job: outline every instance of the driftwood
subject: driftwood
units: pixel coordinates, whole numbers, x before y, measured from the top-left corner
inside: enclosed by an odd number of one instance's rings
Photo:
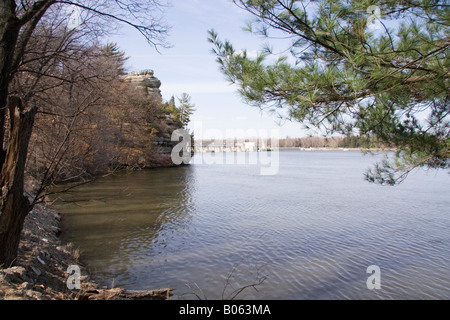
[[[172,297],[171,289],[147,290],[127,290],[118,288],[116,289],[91,290],[81,293],[78,298],[80,300],[168,300],[171,295]]]

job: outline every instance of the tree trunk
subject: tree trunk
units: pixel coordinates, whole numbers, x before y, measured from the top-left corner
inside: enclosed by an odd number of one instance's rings
[[[3,148],[3,144],[5,136],[6,113],[7,105],[8,89],[11,78],[11,66],[18,37],[20,28],[17,22],[17,18],[15,15],[15,1],[8,1],[0,0],[0,168],[2,167],[6,152]]]
[[[0,176],[0,267],[10,267],[16,258],[22,229],[25,218],[32,208],[28,199],[24,194],[24,174],[26,159],[28,151],[28,146],[37,109],[35,106],[29,109],[23,108],[20,98],[14,97],[9,98],[9,129],[8,142],[4,161]]]

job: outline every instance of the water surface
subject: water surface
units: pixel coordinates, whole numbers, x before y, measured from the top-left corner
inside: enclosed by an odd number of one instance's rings
[[[218,299],[229,297],[234,290],[256,282],[264,277],[265,281],[254,289],[247,289],[238,297],[242,299],[450,299],[450,178],[445,171],[420,171],[410,175],[404,183],[396,187],[384,187],[365,182],[363,174],[379,157],[363,156],[360,152],[320,151],[281,151],[278,174],[264,177],[258,165],[244,164],[240,165],[196,164],[185,167],[122,173],[102,179],[63,196],[66,202],[55,205],[63,214],[66,238],[80,248],[84,257],[103,285],[137,289],[174,288],[175,299],[207,298]],[[378,265],[381,271],[381,290],[368,290],[366,283],[368,278],[367,267]]]

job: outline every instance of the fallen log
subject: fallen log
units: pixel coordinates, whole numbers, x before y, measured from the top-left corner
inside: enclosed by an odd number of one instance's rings
[[[173,294],[171,293],[172,289],[146,290],[127,290],[118,288],[116,289],[90,290],[79,294],[78,299],[81,300],[168,300]]]

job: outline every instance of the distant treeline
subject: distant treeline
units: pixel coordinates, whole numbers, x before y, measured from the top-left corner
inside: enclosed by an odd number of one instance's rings
[[[281,148],[384,148],[388,147],[377,141],[376,137],[358,136],[350,136],[328,137],[311,136],[311,137],[294,138],[288,137],[279,140],[277,145]],[[212,139],[206,139],[201,141],[197,141],[196,145],[208,146],[212,145],[219,146],[221,145],[226,146],[234,146],[239,143],[246,142],[254,142],[257,147],[262,146],[273,147],[276,145],[272,139],[267,140],[255,137],[244,139],[231,139],[220,141]]]
[[[375,138],[371,138],[366,136],[356,136],[334,137],[319,137],[316,136],[312,137],[294,138],[288,137],[279,140],[279,147],[284,148],[380,148],[384,147]]]

